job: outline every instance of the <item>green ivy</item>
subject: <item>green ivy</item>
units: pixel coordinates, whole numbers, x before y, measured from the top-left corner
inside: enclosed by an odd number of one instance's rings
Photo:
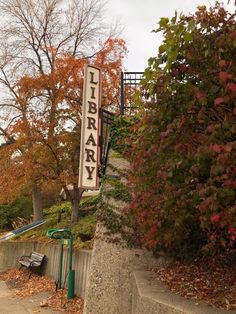
[[[126,202],[130,201],[130,198],[131,200],[130,194],[127,188],[120,180],[111,178],[106,178],[106,183],[108,183],[111,187],[111,188],[103,192],[103,196],[104,195],[107,197],[115,198],[114,199],[119,201],[120,200]]]
[[[130,134],[130,129],[135,122],[136,119],[132,117],[122,116],[118,116],[120,117],[115,118],[111,128],[111,137],[110,144],[113,149],[118,152],[122,155],[124,155],[131,146],[130,141],[131,141]]]

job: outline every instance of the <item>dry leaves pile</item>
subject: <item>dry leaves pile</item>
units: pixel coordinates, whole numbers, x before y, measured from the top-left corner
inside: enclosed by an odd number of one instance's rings
[[[34,274],[32,275],[30,279],[29,278],[29,272],[25,269],[12,269],[5,272],[0,275],[0,279],[4,280],[7,284],[9,287],[14,289],[15,294],[21,297],[26,297],[34,294],[37,293],[56,290],[55,289],[55,284],[52,280],[47,277]]]
[[[236,309],[236,266],[235,259],[227,256],[221,256],[216,258],[207,258],[196,260],[192,263],[181,263],[179,262],[160,269],[154,269],[155,276],[165,284],[166,284],[169,289],[176,294],[199,301],[203,301],[209,305],[224,309]]]
[[[72,314],[82,314],[83,312],[83,307],[84,303],[82,299],[78,297],[73,298],[75,299],[68,300],[67,297],[67,291],[65,290],[60,290],[56,293],[55,293],[47,299],[48,306],[55,309],[59,310],[63,310],[67,312],[65,313]]]
[[[71,300],[67,300],[66,290],[61,290],[55,291],[55,282],[47,277],[45,276],[40,276],[34,273],[29,280],[29,273],[27,269],[12,269],[7,271],[0,274],[0,280],[5,280],[9,288],[14,289],[15,294],[20,297],[27,297],[34,294],[42,292],[54,292],[53,294],[40,304],[40,306],[45,307],[49,307],[53,309],[64,311],[65,313],[72,314],[76,313],[78,314],[82,314],[83,310],[83,301],[81,298],[77,297]]]

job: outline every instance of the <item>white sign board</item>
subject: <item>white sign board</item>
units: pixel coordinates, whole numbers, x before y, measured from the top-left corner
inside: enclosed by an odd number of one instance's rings
[[[84,74],[83,100],[82,117],[81,142],[80,149],[80,157],[79,180],[79,187],[87,189],[97,189],[99,186],[98,178],[99,156],[99,114],[101,99],[101,73],[100,69],[86,64]]]

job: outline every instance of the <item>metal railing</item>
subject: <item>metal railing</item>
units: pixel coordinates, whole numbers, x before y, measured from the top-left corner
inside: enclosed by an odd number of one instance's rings
[[[110,145],[111,127],[112,124],[114,120],[114,113],[110,112],[107,110],[103,108],[101,108],[100,113],[101,125],[100,144],[100,166],[101,164],[100,170],[100,174],[101,176],[105,173]]]
[[[120,102],[120,113],[121,115],[130,114],[136,109],[137,109],[137,105],[135,105],[135,94],[139,89],[141,80],[142,80],[144,72],[121,72],[121,83],[120,81],[121,86],[120,91],[121,89]]]
[[[141,81],[143,77],[144,72],[121,72],[120,89],[120,115],[132,115],[138,107],[135,104],[135,93],[139,90]],[[100,174],[101,176],[105,173],[110,145],[111,127],[114,120],[115,114],[107,110],[108,109],[101,108],[100,113],[101,128],[100,139]]]

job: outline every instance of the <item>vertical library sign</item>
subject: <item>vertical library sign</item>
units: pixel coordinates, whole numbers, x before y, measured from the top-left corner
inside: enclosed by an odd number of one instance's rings
[[[101,73],[100,69],[86,64],[84,74],[83,102],[82,111],[82,123],[81,134],[80,157],[79,180],[79,187],[87,189],[97,189],[99,185],[98,179],[99,155],[99,112],[101,100]]]

